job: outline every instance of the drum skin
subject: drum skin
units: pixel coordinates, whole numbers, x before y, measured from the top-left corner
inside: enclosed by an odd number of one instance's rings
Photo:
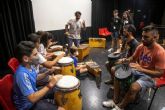
[[[66,58],[64,59],[69,61],[70,62],[58,62],[58,64],[61,68],[61,74],[64,75],[69,75],[76,76],[76,71],[75,67],[73,63],[74,62],[69,60],[71,60],[71,58]]]
[[[79,86],[70,90],[66,90],[62,89],[57,91],[56,93],[55,91],[55,101],[57,104],[57,105],[62,107],[66,109],[64,110],[82,110],[82,100],[81,93],[79,88],[80,84]]]

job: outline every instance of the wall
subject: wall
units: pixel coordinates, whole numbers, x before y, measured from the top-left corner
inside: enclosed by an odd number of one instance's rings
[[[82,16],[81,18],[85,20],[88,27],[91,26],[91,0],[32,0],[33,10],[34,17],[35,23],[36,31],[41,30],[47,31],[54,30],[59,30],[64,29],[66,23],[67,23],[69,19],[74,18],[74,12],[76,11],[80,11],[82,12]]]

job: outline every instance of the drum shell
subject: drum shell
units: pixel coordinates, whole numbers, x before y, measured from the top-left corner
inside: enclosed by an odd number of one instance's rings
[[[76,70],[74,65],[73,62],[69,62],[71,63],[58,63],[58,64],[61,68],[61,74],[65,75],[69,75],[76,76]]]
[[[55,101],[59,107],[60,106],[61,106],[65,108],[65,110],[82,110],[82,101],[81,92],[79,88],[80,86],[80,82],[76,87],[68,89],[65,89],[57,87],[57,92],[55,92]]]

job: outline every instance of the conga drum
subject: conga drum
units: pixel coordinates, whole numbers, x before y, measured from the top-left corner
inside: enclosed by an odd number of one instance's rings
[[[56,56],[58,56],[66,52],[62,51],[55,51],[54,54]]]
[[[49,48],[51,49],[57,49],[62,50],[63,48],[63,46],[59,45],[54,45]]]
[[[123,65],[117,69],[115,73],[115,78],[120,81],[120,84],[123,89],[128,90],[130,86],[134,80],[133,73],[132,75],[132,70],[129,66]]]
[[[57,104],[57,105],[62,107],[66,109],[64,110],[82,110],[82,98],[81,93],[79,87],[80,87],[80,83],[79,79],[76,78],[76,77],[68,75],[66,75],[61,78],[63,79],[61,79],[57,82],[56,87],[55,87],[57,91],[55,93],[55,101]]]
[[[61,68],[61,74],[65,75],[69,75],[76,76],[76,70],[74,64],[73,59],[69,57],[62,57],[58,62],[58,64]]]
[[[121,58],[121,54],[119,53],[116,54],[112,53],[108,55],[109,66],[111,67],[114,66],[115,62],[119,59]]]

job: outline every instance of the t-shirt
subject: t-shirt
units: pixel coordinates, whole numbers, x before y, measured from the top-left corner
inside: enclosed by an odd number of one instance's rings
[[[38,50],[38,51],[41,55],[46,56],[47,53],[46,49],[43,44],[40,44]]]
[[[17,68],[15,75],[14,73],[14,77],[13,98],[15,105],[18,110],[27,110],[31,108],[33,104],[27,99],[27,95],[28,96],[33,93],[37,91],[36,85],[37,75],[37,74],[34,68],[33,67],[32,65],[30,70],[21,65],[19,65],[18,70]]]
[[[71,56],[72,60],[73,58],[74,66],[77,67],[78,60],[77,57],[73,56]]]
[[[69,27],[69,32],[70,36],[68,36],[69,38],[76,39],[81,39],[80,35],[81,29],[82,27],[83,29],[83,20],[81,19],[80,18],[77,22],[76,19],[72,19],[70,20],[69,20],[67,24],[71,27]]]
[[[128,57],[132,56],[136,49],[139,43],[136,39],[132,39],[131,41],[127,42],[127,44],[129,47],[128,53],[127,56]]]
[[[139,45],[136,50],[134,54],[133,53],[133,58],[137,60],[142,67],[147,69],[154,70],[157,68],[158,69],[165,69],[165,52],[164,48],[159,45],[160,44],[155,43],[152,49],[148,49],[147,47],[142,44]]]
[[[111,24],[112,31],[119,31],[121,27],[121,19],[119,18],[114,18],[113,16]]]

